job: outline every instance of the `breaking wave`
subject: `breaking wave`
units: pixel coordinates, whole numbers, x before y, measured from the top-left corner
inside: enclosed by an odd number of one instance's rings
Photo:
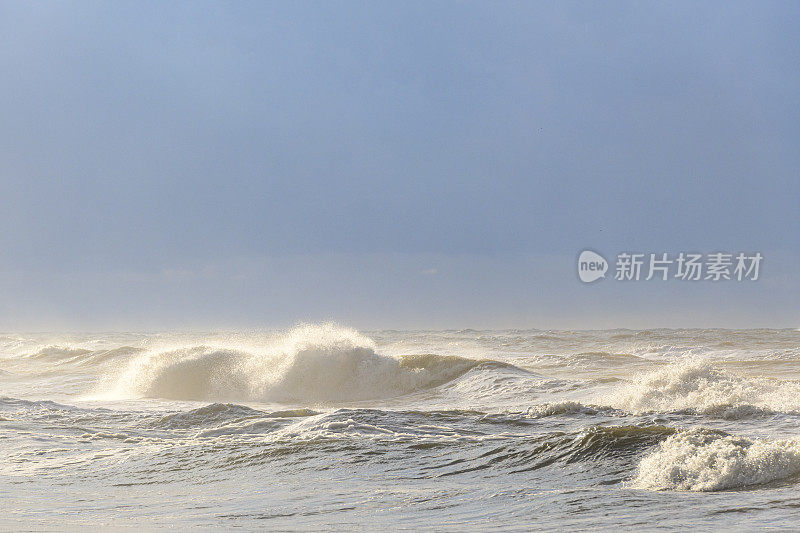
[[[697,429],[678,433],[667,438],[654,453],[643,459],[640,463],[635,477],[631,484],[633,487],[654,490],[714,491],[747,487],[778,481],[800,474],[800,442],[796,440],[761,440],[736,437],[719,432]]]
[[[664,412],[682,412],[686,414],[699,414],[728,419],[737,419],[764,416],[776,413],[800,413],[800,383],[794,381],[736,376],[719,369],[709,363],[690,360],[683,362],[667,365],[655,371],[641,375],[601,398],[599,402],[630,413]]]
[[[328,324],[320,326],[308,325],[296,327],[265,347],[215,346],[195,346],[145,353],[134,359],[123,374],[108,387],[111,396],[127,398],[149,397],[181,400],[277,402],[282,403],[313,402],[344,402],[394,397],[447,383],[481,364],[491,365],[491,362],[451,356],[413,355],[396,358],[375,353],[373,341],[353,331]]]

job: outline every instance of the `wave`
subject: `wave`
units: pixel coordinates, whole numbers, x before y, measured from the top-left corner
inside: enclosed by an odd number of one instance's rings
[[[298,326],[265,347],[193,346],[143,354],[133,360],[125,371],[108,389],[111,396],[127,398],[148,397],[180,400],[273,402],[284,403],[313,403],[346,402],[390,398],[433,387],[449,382],[481,364],[491,365],[492,362],[433,354],[392,357],[376,353],[372,341],[354,331],[329,324]]]
[[[662,490],[714,491],[747,487],[779,481],[800,474],[800,440],[764,440],[736,437],[722,433],[699,429],[680,432],[671,436],[662,443],[657,451],[641,461],[631,485],[636,488]]]
[[[169,429],[183,429],[211,425],[216,425],[227,422],[263,416],[264,412],[241,405],[231,404],[215,403],[187,411],[183,411],[166,415],[157,420],[153,426]]]
[[[784,380],[744,377],[726,372],[707,362],[689,360],[683,362],[667,365],[652,372],[641,374],[626,384],[599,398],[599,402],[629,413],[672,412],[687,414],[698,414],[729,419],[749,418],[780,413],[794,414],[800,412],[800,382]]]
[[[36,409],[63,410],[74,410],[79,408],[70,405],[62,404],[49,400],[42,400],[36,401],[4,396],[0,396],[0,410],[21,409],[26,409],[31,410]]]
[[[91,353],[91,350],[68,346],[52,345],[47,345],[26,356],[31,359],[52,359],[57,360],[61,359],[79,357]]]
[[[555,416],[588,415],[588,416],[605,415],[611,416],[622,414],[617,410],[607,406],[585,405],[579,402],[566,400],[560,402],[546,403],[532,406],[527,410],[526,415],[531,418],[545,418]]]
[[[65,345],[46,345],[40,347],[35,351],[24,354],[19,358],[47,365],[73,365],[84,366],[102,363],[120,357],[127,357],[141,352],[140,348],[129,346],[122,346],[110,349],[94,350]]]
[[[267,412],[236,404],[213,403],[205,406],[187,411],[183,411],[166,415],[153,422],[154,427],[166,429],[181,429],[212,428],[224,434],[226,429],[239,425],[261,419],[280,419],[299,418],[317,415],[317,412],[307,409],[301,409]]]
[[[460,460],[442,465],[445,470],[438,476],[450,476],[488,469],[500,469],[512,474],[528,472],[552,466],[556,463],[566,465],[589,463],[596,466],[599,461],[619,462],[620,472],[630,460],[640,454],[642,450],[656,445],[676,432],[674,428],[658,425],[636,426],[632,425],[620,426],[593,426],[574,433],[555,432],[526,439],[523,445],[517,442],[502,444],[489,452],[482,452],[473,458]],[[605,483],[614,483],[623,481],[617,477]],[[456,469],[447,468],[458,465]]]
[[[629,365],[638,365],[651,363],[648,359],[636,355],[624,353],[617,353],[597,351],[568,354],[538,354],[530,356],[530,363],[537,367],[556,367],[561,368],[565,367],[583,370],[596,370],[600,368],[606,369]]]

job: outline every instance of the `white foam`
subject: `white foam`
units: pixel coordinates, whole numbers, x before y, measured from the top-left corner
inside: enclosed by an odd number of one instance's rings
[[[661,444],[658,450],[641,461],[631,486],[652,490],[671,490],[712,491],[744,487],[777,481],[800,473],[800,440],[754,440],[700,430],[689,430],[671,436]]]
[[[599,403],[632,413],[690,411],[733,419],[749,417],[760,413],[800,411],[800,382],[739,376],[722,371],[706,361],[689,360],[662,367],[652,372],[641,374],[599,399]]]

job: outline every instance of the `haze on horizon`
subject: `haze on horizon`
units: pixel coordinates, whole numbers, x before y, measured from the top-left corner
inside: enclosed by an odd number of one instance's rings
[[[359,328],[421,328],[800,327],[800,68],[800,5],[794,2],[618,3],[242,2],[92,2],[0,3],[0,251],[0,330],[283,327],[299,321],[333,321]],[[612,256],[618,252],[759,251],[765,256],[762,277],[755,283],[580,283],[575,276],[575,256],[586,247]]]

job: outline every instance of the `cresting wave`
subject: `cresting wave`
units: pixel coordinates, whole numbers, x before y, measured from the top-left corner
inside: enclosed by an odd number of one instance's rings
[[[739,420],[772,416],[777,414],[800,415],[800,381],[746,377],[726,372],[708,362],[689,360],[663,366],[653,371],[636,374],[633,379],[616,384],[609,392],[588,396],[581,401],[567,400],[533,405],[527,409],[527,416],[534,418],[557,416],[590,415],[623,416],[653,413],[666,413],[703,416],[729,420]]]
[[[760,485],[785,479],[800,474],[800,440],[761,440],[736,437],[722,433],[699,429],[694,429],[681,432],[671,436],[664,441],[656,452],[641,461],[631,485],[637,488],[656,490],[714,491]]]
[[[318,403],[358,401],[393,397],[444,384],[462,375],[479,365],[493,362],[432,354],[391,357],[376,353],[373,342],[355,331],[328,324],[323,326],[307,325],[296,327],[267,346],[192,346],[144,353],[133,360],[123,374],[106,387],[106,396],[122,398],[160,398],[182,400],[275,402],[284,403]]]
[[[599,398],[596,402],[630,413],[637,414],[649,412],[683,412],[687,414],[698,414],[729,419],[737,419],[781,413],[794,414],[800,412],[800,383],[796,381],[745,377],[726,372],[705,361],[688,360],[667,365],[652,372],[640,374],[634,379]]]

